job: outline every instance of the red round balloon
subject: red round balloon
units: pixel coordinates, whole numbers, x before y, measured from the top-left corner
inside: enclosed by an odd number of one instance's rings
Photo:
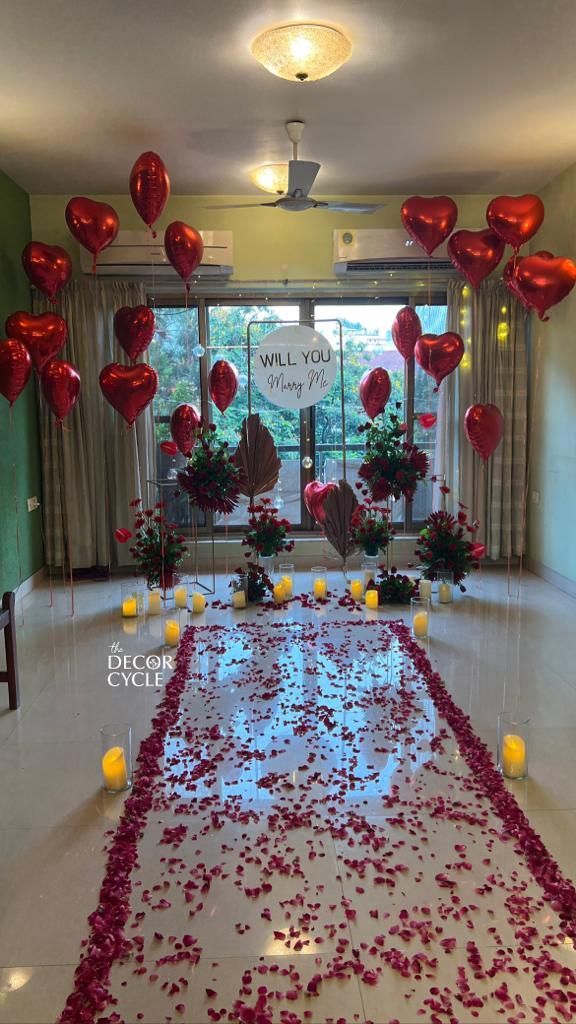
[[[119,221],[116,211],[108,204],[95,201],[86,197],[73,197],[67,204],[65,215],[68,227],[75,239],[95,257],[115,240],[119,229]]]
[[[384,411],[391,393],[391,383],[388,371],[380,366],[366,372],[361,379],[359,386],[359,395],[366,414],[373,420]]]
[[[17,339],[9,338],[0,342],[0,392],[9,402],[11,407],[24,389],[30,377],[32,366],[30,355],[25,345]]]
[[[67,335],[67,323],[62,317],[53,312],[40,313],[35,315],[24,311],[16,311],[8,317],[5,324],[7,335],[22,342],[29,351],[34,369],[40,375],[44,367],[50,359],[55,357],[65,343]]]
[[[315,480],[307,484],[304,489],[304,501],[309,512],[313,519],[321,525],[325,522],[326,514],[324,507],[324,503],[329,494],[338,489],[338,485],[332,481],[323,485],[319,481]]]
[[[56,422],[60,424],[76,404],[80,390],[80,377],[76,369],[69,362],[53,359],[46,366],[41,376],[41,385],[43,394],[48,404],[56,417]]]
[[[192,405],[184,403],[176,407],[172,414],[170,422],[170,431],[177,448],[184,456],[188,457],[191,453],[196,441],[196,433],[201,426],[201,416],[197,409]]]
[[[576,282],[576,263],[569,258],[557,257],[546,251],[541,251],[532,255],[517,259],[516,264],[510,272],[510,287],[528,309],[535,309],[541,321],[549,319],[545,314],[550,307],[560,302],[570,293]]]
[[[504,423],[500,410],[494,404],[475,404],[467,409],[464,418],[464,427],[465,433],[471,445],[481,458],[485,461],[491,456],[502,439]]]
[[[434,379],[438,388],[444,378],[457,368],[464,354],[464,344],[460,335],[455,332],[446,332],[440,335],[428,333],[421,336],[415,347],[415,359],[424,371]]]
[[[486,219],[489,226],[500,238],[505,243],[509,245],[517,252],[521,246],[530,240],[538,230],[544,218],[545,211],[543,201],[535,194],[526,194],[521,196],[500,196],[493,199],[487,207]]]
[[[123,416],[127,423],[131,426],[139,414],[148,406],[155,396],[158,385],[158,376],[155,370],[146,363],[141,363],[131,366],[127,366],[116,363],[112,363],[105,366],[100,373],[99,380],[101,390],[108,402]]]
[[[165,165],[159,155],[151,151],[147,151],[139,156],[132,169],[130,176],[130,192],[134,206],[144,222],[150,229],[162,213],[170,195],[170,179]]]
[[[405,200],[401,208],[401,217],[403,225],[410,236],[430,255],[453,232],[458,216],[458,209],[454,200],[447,196],[427,197],[413,196]]]
[[[160,443],[160,447],[161,451],[170,456],[174,456],[178,454],[178,448],[177,444],[173,441],[164,441]]]
[[[405,305],[397,314],[391,328],[393,344],[406,361],[413,356],[415,346],[418,339],[422,333],[422,327],[420,319],[415,310],[411,307]]]
[[[114,315],[114,329],[117,340],[130,359],[134,363],[138,358],[148,347],[154,335],[155,327],[155,319],[153,310],[143,304],[132,307],[128,306],[119,308]]]
[[[460,230],[455,232],[450,238],[447,246],[449,257],[456,268],[468,281],[474,288],[478,288],[482,281],[490,275],[500,262],[504,254],[505,244],[497,234],[489,229],[477,231]]]
[[[198,231],[181,221],[174,221],[168,225],[165,231],[164,241],[166,253],[169,261],[184,282],[188,282],[190,277],[201,263],[204,248],[202,237]]]
[[[24,269],[32,285],[48,297],[50,301],[54,301],[58,292],[69,282],[72,272],[72,265],[70,257],[66,250],[59,246],[52,246],[36,241],[32,241],[25,246],[22,255],[22,261]]]
[[[238,372],[232,364],[225,360],[217,360],[213,365],[210,371],[208,381],[209,391],[210,397],[221,413],[224,413],[236,396],[238,389]]]

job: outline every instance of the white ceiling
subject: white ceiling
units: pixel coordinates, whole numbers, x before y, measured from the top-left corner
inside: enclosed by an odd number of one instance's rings
[[[2,0],[0,7],[0,92],[0,166],[31,193],[126,193],[129,171],[136,156],[145,149],[158,150],[170,169],[174,194],[255,194],[246,172],[260,162],[287,159],[290,153],[282,125],[287,118],[302,118],[308,122],[301,157],[322,161],[316,194],[496,193],[537,188],[576,159],[576,0],[284,0],[33,0]],[[352,60],[333,76],[318,83],[298,84],[277,80],[252,60],[248,44],[265,26],[299,18],[341,25],[353,41]]]

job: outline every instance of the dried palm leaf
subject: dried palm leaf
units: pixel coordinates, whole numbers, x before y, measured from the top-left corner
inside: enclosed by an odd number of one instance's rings
[[[243,420],[239,445],[232,458],[241,473],[241,493],[249,498],[251,504],[254,500],[255,496],[271,491],[277,483],[282,463],[280,459],[270,431],[263,425],[258,414],[252,414]]]
[[[324,502],[325,519],[323,524],[325,533],[329,542],[341,556],[344,563],[350,554],[354,551],[356,546],[352,540],[350,534],[351,520],[355,510],[358,506],[358,502],[351,487],[346,481],[340,480],[336,489],[328,494]]]

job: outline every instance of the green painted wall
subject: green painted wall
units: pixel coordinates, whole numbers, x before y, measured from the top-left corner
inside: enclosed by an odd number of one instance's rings
[[[43,566],[43,553],[40,509],[31,513],[27,512],[26,499],[35,495],[41,501],[41,476],[35,382],[31,379],[24,392],[14,404],[11,425],[9,406],[5,398],[0,395],[0,593],[16,587],[21,579],[25,579]],[[30,290],[21,263],[21,251],[31,237],[29,197],[13,181],[0,171],[0,336],[5,338],[4,321],[9,314],[18,309],[30,309]],[[14,463],[16,468],[16,484],[14,488]]]

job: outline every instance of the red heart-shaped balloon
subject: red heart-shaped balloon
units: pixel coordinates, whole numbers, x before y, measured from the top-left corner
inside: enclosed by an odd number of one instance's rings
[[[485,544],[479,543],[473,543],[470,552],[471,556],[474,560],[478,560],[484,558],[486,554],[486,548]]]
[[[364,373],[359,385],[359,393],[362,404],[366,413],[372,420],[383,412],[391,393],[391,382],[387,370],[381,367],[376,367]]]
[[[401,208],[401,217],[403,225],[410,236],[430,255],[452,233],[458,217],[458,209],[454,200],[447,196],[427,197],[413,196],[405,200]]]
[[[406,361],[413,356],[415,345],[422,332],[422,328],[420,319],[413,307],[405,306],[397,313],[391,329],[393,344]]]
[[[437,415],[433,413],[421,413],[416,416],[416,418],[423,429],[430,429],[436,425],[437,419]]]
[[[192,405],[184,403],[176,407],[172,414],[170,422],[170,429],[172,437],[177,446],[178,450],[187,457],[189,457],[196,441],[196,433],[201,426],[201,416],[197,409]]]
[[[502,415],[498,407],[493,404],[475,404],[467,409],[464,418],[464,428],[467,438],[474,449],[485,462],[492,454],[502,439],[504,423]]]
[[[326,513],[324,509],[324,503],[329,494],[338,490],[338,485],[332,481],[324,485],[315,480],[307,484],[304,489],[304,501],[309,512],[315,521],[322,525],[325,521]]]
[[[151,151],[147,151],[139,156],[132,168],[130,176],[130,191],[133,203],[138,213],[146,225],[151,228],[162,212],[170,195],[170,181],[166,167],[159,155]]]
[[[519,196],[500,196],[493,199],[487,207],[486,219],[488,224],[504,243],[508,244],[517,252],[520,247],[531,239],[538,230],[542,223],[545,211],[543,201],[535,194],[526,194]]]
[[[153,310],[143,304],[132,307],[126,306],[117,310],[114,316],[114,330],[118,341],[132,362],[136,362],[138,358],[148,347],[153,337],[155,329],[155,319]]]
[[[512,256],[505,265],[503,272],[503,279],[506,286],[513,295],[519,301],[528,309],[530,308],[526,303],[523,296],[518,290],[516,286],[515,271],[518,260],[517,256]],[[553,254],[546,250],[540,250],[532,255],[554,258]]]
[[[95,201],[86,197],[73,197],[66,206],[65,217],[69,230],[78,242],[96,257],[98,253],[111,244],[117,236],[119,228],[119,221],[116,211],[108,204]]]
[[[127,366],[116,363],[111,363],[104,367],[99,376],[100,387],[107,401],[123,416],[127,423],[131,426],[137,417],[149,404],[153,400],[158,384],[158,376],[155,370],[146,363],[140,363],[133,366]]]
[[[67,323],[62,317],[52,311],[38,314],[32,314],[25,311],[16,311],[7,318],[5,326],[9,337],[15,338],[25,344],[30,354],[35,371],[40,375],[46,363],[58,353],[65,343],[67,335]]]
[[[191,276],[201,263],[204,248],[202,237],[198,231],[181,221],[174,221],[168,225],[165,231],[164,241],[166,254],[169,261],[185,283]]]
[[[160,447],[161,451],[170,456],[174,456],[178,454],[178,448],[177,444],[173,441],[164,441],[160,443]]]
[[[556,257],[544,250],[529,256],[519,258],[511,273],[511,287],[528,309],[535,309],[541,321],[550,319],[544,315],[550,307],[558,303],[568,295],[576,282],[576,263],[568,258]]]
[[[17,339],[10,338],[0,342],[0,392],[9,402],[11,407],[26,386],[31,373],[32,365],[30,355],[25,345]]]
[[[115,530],[114,533],[115,539],[120,543],[125,543],[132,538],[133,534],[128,528],[120,527]]]
[[[72,274],[72,265],[70,257],[63,247],[47,245],[41,242],[33,241],[25,246],[22,255],[22,261],[24,269],[32,285],[48,297],[50,301],[54,301],[59,290],[67,284]]]
[[[53,359],[46,366],[41,376],[41,383],[42,391],[47,402],[56,417],[56,421],[59,425],[69,413],[77,402],[80,390],[80,377],[76,369],[69,362]]]
[[[505,244],[490,228],[478,231],[460,230],[455,232],[449,239],[447,247],[449,256],[456,269],[460,271],[474,288],[478,288],[481,283],[499,264],[504,254]]]
[[[210,397],[221,413],[224,413],[236,396],[238,389],[238,372],[235,366],[234,366],[226,360],[221,359],[216,361],[211,368],[208,379],[208,385]]]
[[[421,368],[435,380],[437,388],[447,375],[454,371],[459,364],[464,354],[464,344],[460,335],[455,332],[446,332],[440,335],[428,333],[421,336],[415,347],[415,358]]]

